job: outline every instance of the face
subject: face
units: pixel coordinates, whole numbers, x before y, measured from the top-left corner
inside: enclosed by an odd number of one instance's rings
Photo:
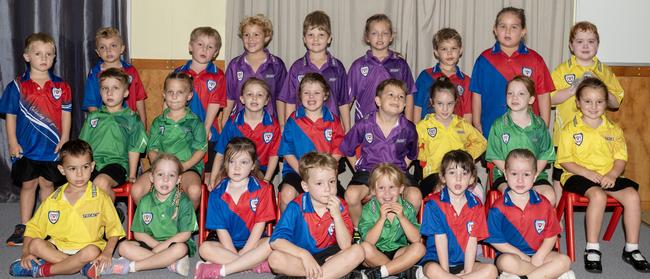
[[[162,160],[157,163],[156,167],[150,174],[150,180],[153,185],[158,193],[163,196],[167,195],[181,182],[181,178],[178,167],[176,163],[170,160]]]
[[[536,178],[536,173],[533,166],[536,162],[532,159],[518,158],[511,158],[508,163],[508,167],[505,172],[505,176],[508,186],[516,193],[521,194],[525,193],[532,188],[534,182]]]
[[[462,54],[462,49],[459,45],[457,40],[450,39],[444,41],[440,43],[434,51],[435,56],[438,57],[440,63],[445,66],[451,67],[456,66]]]
[[[266,43],[270,41],[271,37],[265,36],[262,26],[251,24],[244,27],[244,31],[242,35],[242,39],[244,46],[245,50],[249,53],[256,53],[263,50]]]
[[[23,54],[25,61],[29,63],[32,70],[34,70],[45,73],[52,67],[56,55],[55,48],[52,44],[39,41],[35,41],[29,45],[28,51]]]
[[[313,168],[308,170],[309,174],[309,179],[306,181],[302,180],[301,184],[305,192],[309,192],[312,200],[321,205],[326,205],[331,195],[336,195],[337,179],[337,174],[336,170],[328,168]]]
[[[66,178],[68,182],[69,186],[73,187],[78,188],[86,187],[87,183],[90,179],[95,163],[89,154],[86,154],[81,156],[75,156],[69,155],[65,157],[62,164],[57,166],[59,170]]]
[[[456,102],[452,92],[448,90],[439,90],[435,95],[434,99],[432,100],[432,104],[435,111],[435,115],[438,120],[448,120],[452,118]]]
[[[591,119],[595,120],[600,118],[605,112],[607,104],[606,97],[606,92],[600,89],[585,87],[582,91],[580,98],[576,98],[577,105],[580,110],[585,118]]]
[[[374,50],[382,51],[387,49],[391,43],[394,37],[391,29],[389,24],[384,21],[375,21],[370,24],[369,32],[366,35],[366,42],[371,45],[369,46]]]
[[[320,53],[326,51],[328,46],[331,41],[331,36],[326,32],[318,28],[313,28],[309,30],[303,37],[303,41],[309,51],[315,53]]]
[[[165,103],[170,110],[175,111],[185,109],[187,102],[191,99],[193,95],[189,87],[185,81],[177,79],[169,79],[166,85],[166,89],[163,94],[163,96]]]
[[[261,86],[257,84],[252,84],[247,86],[243,89],[243,93],[240,97],[240,100],[246,109],[251,112],[257,112],[262,111],[267,104],[269,100],[268,96],[268,92]]]
[[[473,183],[473,179],[471,173],[461,167],[457,164],[450,164],[450,166],[445,169],[444,173],[441,177],[441,181],[445,184],[450,192],[456,196],[462,195],[469,186],[469,185]]]
[[[325,91],[323,87],[320,83],[314,82],[308,82],[302,85],[300,95],[301,93],[301,102],[306,111],[315,112],[321,110],[324,102],[326,99]]]
[[[254,167],[254,163],[251,156],[245,152],[238,152],[228,159],[227,174],[232,182],[240,182],[248,178],[250,174]]]
[[[119,60],[121,55],[124,51],[125,47],[119,38],[115,37],[109,38],[102,38],[98,39],[96,52],[104,62],[111,63],[115,62]]]
[[[527,31],[524,27],[523,29],[521,21],[514,13],[507,12],[507,13],[502,14],[497,25],[493,30],[495,34],[500,45],[507,48],[517,48],[519,44],[524,37]]]
[[[128,87],[115,78],[109,77],[100,82],[100,92],[102,99],[104,105],[106,106],[107,110],[112,112],[122,110],[123,100],[129,95]]]
[[[573,41],[569,45],[571,50],[579,61],[591,61],[593,57],[597,54],[599,44],[594,33],[590,31],[578,31],[575,36]]]
[[[392,180],[385,176],[377,180],[376,184],[374,189],[375,195],[380,204],[390,203],[397,202],[399,197],[403,190],[403,185],[395,185]]]
[[[406,105],[406,94],[400,87],[392,85],[388,85],[384,87],[384,91],[380,95],[375,97],[375,102],[379,109],[381,111],[388,114],[395,115],[401,114]]]
[[[204,35],[200,35],[193,41],[189,42],[189,50],[192,56],[192,60],[198,63],[202,64],[206,64],[210,62],[215,59],[219,52],[217,48],[217,43],[216,38]]]
[[[533,105],[534,99],[528,91],[525,85],[521,82],[516,81],[509,83],[506,94],[506,99],[507,105],[511,111],[520,111],[527,110],[529,105]]]

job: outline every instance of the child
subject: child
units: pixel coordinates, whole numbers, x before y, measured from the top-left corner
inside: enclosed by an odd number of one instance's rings
[[[376,166],[370,175],[369,183],[375,195],[369,202],[364,205],[359,226],[359,230],[364,241],[360,244],[364,248],[365,256],[364,265],[372,268],[364,272],[369,279],[382,278],[399,273],[399,278],[414,279],[417,272],[423,272],[415,264],[425,255],[425,246],[420,242],[419,225],[417,221],[417,210],[409,203],[400,197],[404,189],[405,175],[400,169],[389,163],[382,163]]]
[[[115,201],[115,195],[111,189],[126,182],[128,176],[128,181],[135,182],[139,157],[146,150],[147,138],[143,124],[135,112],[123,106],[123,102],[129,93],[129,77],[121,68],[109,68],[101,73],[99,77],[100,83],[100,89],[103,105],[101,109],[89,113],[82,128],[79,138],[88,142],[93,148],[96,168],[91,177],[93,184],[110,196],[111,200]]]
[[[226,148],[224,165],[220,172],[224,178],[210,194],[206,224],[206,228],[217,231],[218,240],[204,242],[199,249],[200,256],[211,263],[199,261],[196,266],[195,278],[217,278],[251,269],[257,273],[267,273],[271,271],[266,260],[271,252],[269,244],[269,239],[264,233],[266,223],[275,219],[275,210],[272,185],[259,179],[259,171],[255,144],[249,138],[237,137],[232,139]]]
[[[624,97],[624,91],[611,69],[596,57],[599,44],[599,34],[596,26],[589,22],[583,21],[577,23],[571,28],[569,40],[570,40],[569,48],[573,54],[570,59],[558,66],[551,74],[555,87],[558,90],[551,92],[551,102],[556,108],[555,120],[553,126],[553,141],[556,148],[559,143],[559,136],[563,127],[574,118],[578,111],[575,105],[575,91],[581,80],[586,77],[593,76],[597,77],[603,81],[608,87],[608,102],[607,107],[611,109],[618,109]],[[562,170],[557,162],[553,169],[554,188],[558,197],[561,195],[562,188],[559,182],[562,174]]]
[[[260,170],[264,173],[263,180],[268,183],[274,176],[279,161],[277,154],[280,142],[281,135],[279,123],[273,115],[265,109],[265,105],[267,105],[271,98],[270,89],[266,82],[255,77],[250,77],[242,86],[239,100],[243,105],[244,109],[236,112],[225,125],[221,134],[215,150],[217,154],[213,165],[212,174],[208,188],[210,191],[215,187],[215,183],[222,178],[218,174],[223,162],[223,155],[227,145],[233,137],[245,137],[255,142],[256,150],[258,157]]]
[[[560,135],[560,140],[558,148],[558,162],[565,171],[562,175],[561,180],[565,191],[579,194],[589,198],[589,204],[586,211],[586,235],[587,245],[585,251],[585,270],[600,273],[602,270],[598,239],[604,213],[607,195],[613,197],[624,206],[624,222],[626,243],[622,255],[624,261],[630,264],[637,270],[643,272],[650,272],[650,265],[638,249],[640,226],[640,200],[637,183],[621,176],[625,168],[627,157],[627,150],[623,133],[620,127],[608,120],[604,114],[608,103],[609,91],[604,82],[596,78],[585,78],[576,89],[576,103],[581,113],[575,116],[573,120],[566,124]]]
[[[391,78],[403,81],[406,85],[406,104],[404,114],[408,120],[413,120],[413,92],[415,92],[415,86],[411,71],[406,61],[398,54],[388,49],[394,40],[394,32],[392,26],[392,22],[389,17],[384,14],[375,14],[367,19],[364,31],[364,40],[370,47],[366,54],[354,61],[350,67],[347,82],[348,87],[355,109],[355,123],[371,113],[377,111],[375,103],[375,97],[376,89],[382,81]]]
[[[192,112],[200,118],[204,125],[208,142],[208,159],[205,166],[205,183],[208,184],[215,154],[214,147],[218,139],[220,128],[220,123],[217,119],[217,115],[220,109],[226,105],[226,81],[223,73],[212,61],[218,56],[222,43],[220,35],[217,30],[210,27],[197,27],[191,32],[189,46],[189,51],[192,57],[185,65],[176,69],[175,72],[183,72],[190,75],[193,79],[193,95],[188,105]]]
[[[444,186],[440,192],[433,194],[425,204],[421,229],[421,234],[426,237],[426,253],[422,261],[424,268],[424,273],[427,278],[455,278],[459,276],[465,278],[496,278],[497,271],[494,265],[475,262],[477,247],[477,242],[488,236],[487,228],[485,220],[485,211],[479,199],[466,189],[475,183],[476,173],[474,160],[470,154],[461,150],[453,150],[444,155],[442,160],[440,180]]]
[[[555,212],[554,207],[545,197],[532,190],[537,174],[538,162],[533,153],[527,149],[513,149],[507,156],[505,163],[507,187],[502,197],[496,200],[489,212],[488,219],[488,225],[490,236],[486,241],[501,253],[496,260],[497,269],[502,272],[501,278],[522,278],[526,276],[530,278],[576,278],[570,270],[571,261],[568,256],[559,253],[553,250],[558,235],[561,231]]]
[[[400,80],[391,78],[381,82],[376,90],[376,96],[374,100],[378,110],[367,115],[355,123],[353,127],[346,135],[340,149],[355,169],[355,172],[345,192],[345,199],[348,204],[353,223],[357,228],[362,209],[362,201],[368,197],[370,193],[368,181],[372,170],[380,163],[385,162],[392,163],[405,173],[412,160],[417,159],[417,133],[413,124],[402,113],[406,104],[407,94],[406,84]],[[417,186],[417,181],[407,173],[406,190],[402,196],[416,208],[420,207],[422,196]],[[359,159],[355,157],[357,148],[361,149]]]
[[[183,168],[181,161],[172,154],[160,153],[153,162],[151,172],[147,175],[151,184],[150,191],[140,201],[135,213],[131,228],[134,233],[135,241],[122,241],[118,247],[119,254],[124,258],[114,259],[112,267],[101,274],[126,274],[133,272],[163,268],[167,267],[171,271],[187,277],[189,270],[189,257],[193,256],[196,250],[196,246],[190,235],[199,228],[191,201],[180,188],[181,175]]]
[[[350,127],[349,119],[350,105],[351,101],[346,83],[346,71],[343,64],[329,53],[327,49],[332,41],[330,20],[329,16],[322,11],[314,11],[306,16],[303,23],[303,42],[308,50],[304,57],[297,60],[293,63],[289,71],[280,94],[278,100],[285,103],[285,112],[283,118],[279,118],[280,124],[283,129],[289,115],[297,109],[296,107],[299,100],[299,84],[301,84],[301,79],[308,73],[317,73],[323,76],[328,83],[331,90],[326,105],[330,112],[340,118],[344,129],[348,131]]]
[[[129,94],[130,98],[126,98],[126,103],[129,108],[138,114],[142,122],[147,124],[146,117],[145,100],[147,95],[137,70],[125,61],[120,58],[125,49],[119,30],[112,27],[102,27],[95,34],[96,52],[100,58],[99,62],[92,68],[85,82],[82,109],[92,112],[101,109],[102,101],[100,91],[99,74],[103,71],[109,68],[122,68],[129,76]]]
[[[457,103],[453,111],[457,116],[466,119],[470,124],[472,121],[472,95],[469,90],[470,80],[469,76],[460,70],[458,63],[463,52],[462,43],[462,38],[456,30],[451,28],[443,28],[436,33],[432,40],[434,57],[439,61],[434,67],[423,70],[418,76],[416,82],[417,91],[416,96],[413,121],[417,123],[428,114],[434,112],[433,105],[430,101],[430,89],[435,82],[441,77],[448,77],[451,82],[455,85],[458,98],[455,98]]]
[[[548,127],[550,116],[550,97],[548,93],[554,90],[551,77],[542,57],[536,52],[525,45],[524,38],[527,32],[525,14],[523,9],[511,7],[506,7],[497,14],[493,31],[497,41],[492,48],[485,50],[477,59],[475,63],[470,84],[470,89],[473,93],[472,102],[472,112],[473,124],[487,139],[491,127],[496,118],[506,113],[506,102],[504,94],[507,82],[517,75],[524,75],[531,78],[535,85],[536,98],[533,107],[534,113],[541,116]]]
[[[172,72],[165,78],[163,95],[166,108],[161,115],[154,119],[149,132],[148,155],[150,162],[156,161],[159,153],[167,153],[174,154],[182,163],[181,180],[180,185],[181,191],[187,194],[195,209],[199,207],[201,198],[202,186],[201,176],[204,169],[204,156],[207,149],[205,130],[203,123],[186,105],[193,95],[193,84],[190,76],[181,72]],[[132,198],[137,203],[146,194],[150,191],[150,175],[145,174],[141,175],[131,189]]]
[[[272,38],[273,32],[273,26],[270,20],[262,14],[259,14],[254,16],[246,17],[239,23],[239,36],[242,41],[245,52],[239,56],[232,59],[228,65],[226,72],[227,96],[226,106],[223,112],[223,117],[221,126],[224,127],[232,115],[237,114],[242,108],[240,101],[240,93],[244,83],[251,77],[255,77],[266,82],[270,89],[268,93],[269,100],[265,107],[265,111],[269,113],[271,117],[278,118],[280,112],[283,120],[284,118],[284,103],[276,100],[280,93],[286,77],[287,71],[284,62],[278,57],[270,53],[267,47]],[[276,102],[278,106],[276,110]]]
[[[518,148],[522,148],[530,150],[537,157],[535,179],[533,186],[534,190],[548,199],[552,205],[556,205],[556,197],[545,170],[547,163],[555,160],[555,154],[550,134],[543,120],[532,113],[528,106],[534,103],[535,89],[533,81],[525,76],[516,76],[507,83],[506,100],[508,111],[502,116],[496,119],[489,134],[487,151],[485,159],[494,163],[492,187],[503,193],[507,186],[505,175],[505,160],[509,152]]]
[[[487,142],[480,132],[473,127],[465,118],[456,114],[459,99],[462,98],[457,91],[459,87],[446,77],[441,77],[433,83],[430,92],[429,102],[436,113],[427,114],[424,119],[416,125],[419,149],[418,158],[423,168],[424,179],[420,183],[420,190],[425,198],[429,193],[439,191],[439,180],[440,163],[444,154],[452,150],[459,149],[467,151],[475,161],[486,150]],[[480,199],[484,194],[482,189],[470,186]]]
[[[64,175],[68,182],[44,199],[34,216],[26,225],[22,257],[11,264],[9,272],[12,276],[39,277],[56,275],[81,273],[89,278],[98,278],[100,270],[111,265],[112,254],[117,243],[125,234],[112,202],[107,194],[100,190],[89,180],[94,167],[93,152],[89,144],[81,140],[71,140],[63,145],[60,151],[61,164],[57,166],[60,173]]]
[[[359,265],[364,259],[364,252],[362,246],[355,244],[351,244],[352,225],[346,204],[336,197],[338,160],[328,154],[311,152],[304,155],[300,160],[300,169],[301,185],[304,192],[289,204],[280,219],[274,230],[270,240],[270,244],[273,250],[268,259],[270,267],[277,274],[292,276],[303,276],[309,278],[361,278],[361,274],[353,269]]]
[[[322,75],[315,73],[307,73],[301,80],[299,88],[299,101],[303,105],[290,115],[286,123],[278,152],[278,156],[284,156],[283,172],[283,179],[279,191],[280,210],[284,211],[288,203],[295,199],[298,194],[303,193],[303,188],[300,183],[301,179],[297,172],[303,173],[299,168],[298,160],[305,154],[311,151],[316,151],[329,154],[338,160],[342,157],[340,146],[343,140],[344,132],[338,117],[322,104],[331,96],[329,86]]]
[[[28,36],[25,40],[23,59],[28,63],[28,68],[23,75],[7,85],[0,100],[0,113],[6,114],[6,126],[8,149],[13,164],[11,175],[13,182],[21,184],[20,199],[20,224],[15,225],[15,232],[6,240],[7,246],[22,245],[25,225],[32,215],[35,202],[36,189],[40,186],[39,200],[43,201],[51,194],[55,186],[63,183],[64,179],[56,168],[59,157],[58,153],[62,145],[69,140],[71,121],[71,91],[70,86],[50,70],[54,62],[56,51],[54,39],[50,35],[42,33],[35,33]]]

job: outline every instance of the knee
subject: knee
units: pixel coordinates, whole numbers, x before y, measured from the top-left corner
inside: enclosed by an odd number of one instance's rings
[[[358,244],[355,244],[348,248],[349,250],[350,256],[348,257],[347,258],[351,260],[354,259],[356,263],[357,262],[360,263],[365,259],[365,255],[364,248],[362,248],[362,246]]]
[[[413,255],[414,254],[418,255],[418,258],[420,258],[424,256],[426,252],[426,248],[424,244],[421,242],[415,242],[410,245],[413,251]]]
[[[191,184],[186,187],[186,191],[189,197],[196,199],[200,198],[202,193],[201,185],[199,184]]]
[[[503,271],[510,272],[514,271],[518,265],[519,260],[518,256],[511,254],[503,254],[498,257],[498,258],[496,262],[497,267],[501,270]]]
[[[567,255],[563,254],[558,254],[558,262],[561,266],[563,271],[567,271],[570,270],[571,266],[571,260]]]
[[[365,255],[369,255],[373,253],[373,251],[376,249],[373,244],[372,246],[370,243],[364,241],[359,245],[361,246],[363,250]]]
[[[605,206],[605,205],[607,201],[607,195],[603,190],[599,189],[596,187],[592,187],[592,189],[597,188],[593,191],[592,191],[588,194],[589,202],[590,205],[594,205]]]
[[[485,278],[497,278],[498,276],[498,271],[496,266],[492,264],[485,264],[484,267],[486,275]]]
[[[41,255],[44,247],[47,245],[45,240],[38,238],[33,238],[29,244],[28,251],[29,249],[30,254],[37,255]]]
[[[284,261],[283,261],[281,253],[277,251],[272,251],[267,260],[269,265],[271,268],[271,269],[275,270],[282,265]]]
[[[188,252],[188,248],[187,244],[183,243],[174,243],[168,248],[171,249],[174,253],[181,254],[187,254]]]
[[[404,198],[408,201],[415,207],[419,208],[420,205],[422,201],[422,195],[419,189],[415,187],[407,187],[404,191]]]
[[[95,259],[101,252],[101,250],[96,246],[91,244],[85,247],[78,252],[78,253],[81,258],[80,260],[85,263],[89,262]]]
[[[350,187],[350,185],[346,191],[345,190],[344,197],[346,202],[351,206],[356,206],[360,204],[362,199],[360,189],[356,186],[354,186]]]
[[[622,198],[620,202],[625,206],[623,207],[632,206],[638,206],[640,203],[640,197],[638,192],[632,188],[626,188],[628,189],[622,191],[626,191],[623,198]]]
[[[280,201],[285,205],[292,201],[297,195],[297,193],[290,185],[286,185],[281,189],[280,194]]]

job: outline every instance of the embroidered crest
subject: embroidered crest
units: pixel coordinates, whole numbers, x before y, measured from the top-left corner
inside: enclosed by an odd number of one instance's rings
[[[328,228],[327,232],[331,237],[334,233],[334,223],[332,222]]]
[[[60,217],[60,211],[49,211],[48,214],[48,219],[51,224],[56,224],[58,221]]]
[[[93,129],[94,128],[97,126],[99,119],[97,118],[93,118],[95,119],[91,119],[90,121],[90,125]]]
[[[457,91],[459,96],[462,96],[464,92],[464,87],[460,85],[457,85]]]
[[[545,220],[535,220],[534,225],[535,225],[535,229],[539,235],[544,230],[546,222]]]
[[[534,71],[530,68],[524,67],[522,70],[522,74],[528,77],[531,77],[533,72]]]
[[[213,91],[216,87],[217,85],[216,81],[210,79],[210,80],[207,81],[207,87],[209,91]]]
[[[302,82],[301,81],[304,76],[305,75],[299,75],[297,76],[298,82]]]
[[[60,88],[52,88],[51,92],[54,99],[59,100],[61,98],[62,94],[62,89]]]
[[[369,73],[369,68],[366,66],[365,66],[361,68],[360,69],[361,74],[365,77],[366,75],[367,77],[368,71]]]
[[[257,206],[259,202],[259,198],[256,197],[256,198],[251,199],[249,203],[250,203],[250,207],[253,212],[256,213]]]
[[[263,134],[263,140],[266,144],[270,143],[273,138],[273,132],[266,132],[264,133]]]
[[[590,71],[586,71],[588,72],[583,73],[583,78],[594,77],[594,73]]]
[[[325,128],[324,134],[325,138],[328,142],[332,140],[332,138],[333,132],[331,128],[327,128],[326,130]]]
[[[581,133],[577,133],[573,135],[574,140],[576,145],[579,146],[582,144],[583,140],[583,134]]]
[[[153,218],[153,213],[151,212],[144,212],[142,215],[142,219],[145,225],[149,225],[151,222]]]
[[[238,81],[241,81],[243,78],[243,73],[244,75],[243,71],[238,71],[237,73],[237,77]]]
[[[366,136],[364,136],[366,141],[370,144],[373,142],[374,137],[372,133],[369,132],[364,135]]]
[[[470,236],[473,230],[474,224],[474,222],[472,221],[468,221],[466,225],[467,229],[467,232]]]
[[[430,137],[435,138],[435,137],[437,134],[437,128],[435,127],[431,128],[429,128],[427,129],[427,133]]]
[[[575,74],[566,74],[564,77],[565,81],[570,85],[572,85],[574,83],[576,76]]]
[[[162,126],[159,127],[159,131],[160,135],[163,135],[165,130],[165,126],[160,125]]]
[[[508,144],[510,137],[510,136],[508,133],[504,133],[502,136],[502,141],[506,144]]]

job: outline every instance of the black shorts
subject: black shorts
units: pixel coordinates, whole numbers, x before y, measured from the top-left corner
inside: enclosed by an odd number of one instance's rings
[[[363,185],[369,187],[368,183],[370,175],[370,172],[366,171],[359,171],[355,172],[349,184],[347,185]],[[407,186],[413,186],[417,187],[418,185],[414,177],[408,173],[405,173],[406,182]]]
[[[464,270],[464,264],[460,264],[460,265],[453,266],[449,266],[449,273],[454,275],[458,274]],[[426,260],[428,261],[424,261],[422,264],[423,267],[428,263],[432,262],[437,264],[439,265],[440,263],[436,260]]]
[[[438,185],[439,177],[438,173],[433,173],[428,176],[421,181],[419,185],[419,188],[422,193],[422,197],[427,197],[428,194],[432,193],[437,186]]]
[[[340,247],[337,245],[333,245],[318,253],[312,255],[316,262],[321,266],[325,263],[327,259],[341,251]]]
[[[216,151],[214,150],[217,142],[215,141],[216,142],[209,141],[208,144],[208,151],[207,149],[208,158],[207,162],[205,164],[205,169],[204,167],[205,172],[211,172],[215,157],[216,157]],[[200,173],[200,177],[202,176]]]
[[[553,172],[552,177],[553,181],[560,181],[563,173],[563,169],[559,168],[556,168],[554,165],[553,167]]]
[[[499,185],[500,185],[507,182],[506,181],[505,176],[500,176],[502,177],[497,178],[492,185],[491,189],[493,190],[497,190]],[[533,183],[533,187],[536,186],[545,185],[552,186],[552,185],[548,180],[544,179],[538,179]]]
[[[54,183],[55,186],[59,186],[65,183],[66,179],[57,168],[58,162],[54,161],[38,161],[29,159],[25,157],[22,157],[15,162],[12,167],[11,176],[12,180],[17,184],[21,184],[24,182],[42,177],[47,180]]]
[[[602,187],[598,184],[593,182],[586,178],[582,176],[577,175],[573,175],[565,182],[563,186],[563,190],[574,193],[584,196],[587,190],[592,187]],[[607,189],[602,190],[609,191],[618,191],[630,187],[635,188],[633,189],[638,190],[639,184],[627,178],[622,177],[618,177],[615,182],[614,187]]]
[[[381,250],[379,251],[387,257],[387,258],[391,260],[394,259],[396,253],[399,249],[398,247],[398,249],[391,251],[381,251]]]
[[[279,188],[279,192],[280,190],[281,192],[283,187],[291,187],[295,189],[298,194],[301,194],[305,192],[302,187],[301,182],[302,180],[300,176],[295,172],[290,172],[286,174],[285,174]],[[337,196],[341,197],[342,199],[344,196],[345,190],[340,183],[341,182],[337,180]],[[284,185],[288,185],[289,186],[284,186]]]
[[[91,181],[95,179],[99,174],[104,174],[108,176],[116,182],[117,184],[115,187],[119,186],[125,183],[126,181],[127,172],[126,171],[121,165],[117,164],[110,164],[105,166],[100,170],[95,169],[92,174],[91,177]]]

